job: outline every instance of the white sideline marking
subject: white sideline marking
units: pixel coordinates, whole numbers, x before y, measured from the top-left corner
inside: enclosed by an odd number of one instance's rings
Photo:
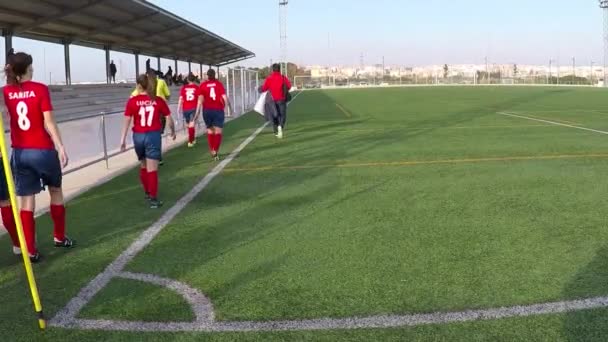
[[[547,123],[555,125],[561,126],[578,129],[608,135],[608,132],[584,127],[566,124],[552,121],[534,118],[529,117],[505,112],[499,112],[496,114],[507,116],[515,117],[529,120]]]
[[[264,123],[232,152],[229,156],[219,164],[209,173],[172,207],[166,212],[151,226],[147,229],[121,254],[101,273],[94,278],[89,284],[82,289],[78,295],[68,302],[65,308],[58,312],[56,316],[50,321],[51,325],[58,326],[64,326],[75,319],[78,314],[87,303],[103,288],[109,283],[111,279],[117,276],[131,260],[149,244],[175,216],[185,208],[224,168],[269,124]]]
[[[265,122],[234,150],[231,154],[204,177],[193,189],[180,199],[152,225],[139,235],[140,236],[103,271],[90,281],[88,285],[81,289],[78,295],[70,300],[66,306],[56,314],[50,322],[50,326],[66,327],[70,326],[87,303],[91,301],[94,296],[109,283],[111,279],[119,275],[127,264],[153,240],[171,220],[187,206],[233,159],[263,131],[269,122]],[[294,96],[291,103],[301,94],[300,92]]]
[[[557,314],[608,307],[608,297],[598,297],[586,299],[555,302],[522,306],[517,306],[455,312],[437,312],[426,314],[394,315],[381,315],[365,317],[327,318],[300,320],[256,322],[252,321],[232,322],[220,322],[213,320],[198,320],[194,322],[149,322],[79,319],[75,319],[68,325],[61,326],[67,328],[77,328],[91,330],[121,331],[158,332],[236,332],[269,331],[318,330],[328,330],[335,329],[348,330],[366,328],[391,328],[437,324],[441,324],[522,317],[553,314]]]

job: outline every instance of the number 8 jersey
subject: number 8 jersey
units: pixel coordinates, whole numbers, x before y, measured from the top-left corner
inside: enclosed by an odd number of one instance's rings
[[[16,85],[6,85],[3,90],[5,104],[9,114],[12,146],[13,148],[22,149],[55,149],[54,145],[50,136],[46,130],[44,123],[44,112],[48,112],[53,110],[50,98],[48,87],[43,84],[31,81],[27,81]]]
[[[153,101],[147,94],[142,94],[130,98],[126,105],[125,116],[129,116],[134,118],[133,133],[144,133],[162,130],[161,120],[161,116],[169,116],[171,112],[165,100],[157,96]]]

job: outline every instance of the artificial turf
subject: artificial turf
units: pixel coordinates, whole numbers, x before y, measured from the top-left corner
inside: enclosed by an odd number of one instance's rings
[[[261,135],[234,161],[126,268],[130,271],[155,274],[185,282],[210,296],[219,320],[272,320],[362,316],[377,314],[447,311],[497,307],[608,295],[608,276],[605,219],[607,181],[603,178],[608,162],[607,135],[498,114],[504,112],[576,126],[608,131],[607,97],[602,89],[511,87],[424,87],[305,92],[291,106],[286,140],[277,141],[269,132]],[[134,336],[183,340],[448,340],[601,340],[606,331],[607,310],[593,310],[569,314],[398,329],[272,333],[214,334],[141,334],[67,331],[53,328],[48,335],[93,339],[134,340]],[[79,213],[70,218],[93,242],[65,256],[58,254],[40,268],[41,283],[50,312],[58,309],[159,215],[148,215],[136,199],[139,193],[133,174],[122,176],[72,202],[70,209]],[[160,312],[149,298],[150,291],[139,291],[121,281],[103,290],[83,312],[88,317],[111,318],[111,298],[129,298],[114,319],[151,320],[186,320],[189,316],[178,309]],[[19,338],[36,337],[20,268],[0,255],[0,285],[2,302],[0,331],[19,323]],[[211,165],[183,148],[168,155],[170,169],[163,169],[168,201],[176,201]],[[260,124],[259,118],[251,115],[228,125],[228,142],[233,147]],[[100,205],[114,206],[114,217],[106,217]],[[69,269],[77,269],[72,277],[57,276]]]

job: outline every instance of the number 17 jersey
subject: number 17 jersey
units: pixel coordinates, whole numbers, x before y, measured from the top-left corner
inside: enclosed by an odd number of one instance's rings
[[[45,127],[43,113],[52,111],[52,106],[48,87],[43,84],[31,81],[27,81],[16,85],[6,85],[3,90],[5,104],[9,114],[10,122],[12,147],[20,149],[53,149],[55,148],[51,138]]]
[[[203,102],[203,109],[218,110],[224,110],[225,106],[223,97],[226,93],[225,89],[223,85],[220,81],[216,80],[209,80],[204,82],[200,86],[200,92],[204,99]]]
[[[130,98],[126,105],[125,116],[129,117],[133,117],[134,121],[133,130],[134,133],[144,133],[158,131],[162,131],[161,116],[169,116],[171,112],[165,100],[157,96],[153,101],[147,94],[142,94]]]

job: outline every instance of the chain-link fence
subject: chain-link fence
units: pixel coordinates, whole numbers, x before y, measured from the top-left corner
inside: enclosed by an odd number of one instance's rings
[[[310,89],[344,87],[390,86],[409,85],[566,85],[589,86],[602,86],[603,82],[600,75],[589,73],[581,75],[574,73],[549,73],[529,72],[516,74],[497,71],[488,73],[480,71],[471,73],[454,73],[450,72],[444,73],[441,69],[433,73],[415,73],[411,72],[393,75],[361,75],[348,77],[341,75],[332,75],[315,77],[309,76],[297,76],[293,78],[294,86],[300,89]]]

